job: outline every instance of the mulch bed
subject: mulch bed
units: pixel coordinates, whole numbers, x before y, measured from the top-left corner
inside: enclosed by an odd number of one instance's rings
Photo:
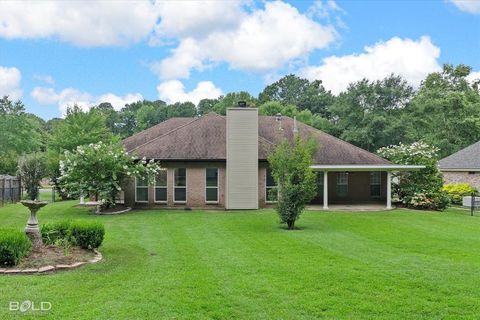
[[[16,266],[8,267],[4,267],[7,269],[18,269],[37,268],[50,265],[70,265],[79,262],[85,262],[95,258],[95,252],[77,247],[71,247],[66,254],[63,248],[57,246],[49,245],[32,251],[28,256],[23,259],[21,263]]]

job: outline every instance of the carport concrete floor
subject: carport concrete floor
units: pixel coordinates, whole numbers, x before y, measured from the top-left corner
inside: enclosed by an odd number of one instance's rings
[[[308,205],[306,209],[309,210],[333,211],[383,211],[387,210],[386,208],[386,204],[374,203],[372,204],[331,204],[327,210],[323,210],[323,205]]]

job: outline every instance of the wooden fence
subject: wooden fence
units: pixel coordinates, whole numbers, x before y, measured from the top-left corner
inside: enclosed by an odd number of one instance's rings
[[[21,182],[18,177],[5,175],[0,175],[0,205],[2,205],[9,202],[13,203],[17,202],[21,199],[22,193],[21,186]]]

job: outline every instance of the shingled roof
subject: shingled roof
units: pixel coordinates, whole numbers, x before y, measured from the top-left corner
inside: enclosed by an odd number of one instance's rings
[[[439,165],[441,169],[454,169],[458,170],[463,169],[480,169],[480,141],[444,158],[439,161]]]
[[[148,159],[171,160],[226,160],[226,118],[215,113],[210,113],[198,118],[173,118],[159,124],[124,140],[123,142],[129,152]],[[297,121],[298,132],[304,138],[312,137],[318,141],[320,147],[314,156],[315,164],[335,165],[339,164],[374,165],[390,164],[390,162],[371,153],[321,131]],[[284,138],[293,139],[294,120],[288,117],[282,117],[281,123],[273,116],[259,116],[259,160],[266,160],[269,154]]]

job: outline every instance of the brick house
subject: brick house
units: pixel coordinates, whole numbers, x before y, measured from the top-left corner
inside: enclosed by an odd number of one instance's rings
[[[480,141],[444,158],[439,161],[439,168],[443,175],[444,183],[448,184],[453,183],[467,183],[480,190]]]
[[[262,208],[274,203],[275,182],[270,173],[267,157],[283,139],[292,140],[296,131],[303,138],[313,138],[318,141],[319,147],[314,156],[314,163],[312,167],[317,173],[317,195],[312,202],[316,204],[322,204],[326,210],[329,203],[364,203],[381,202],[391,209],[391,172],[416,169],[416,166],[408,166],[396,165],[371,153],[314,128],[284,116],[259,116],[256,108],[237,107],[228,109],[226,117],[213,113],[194,118],[173,118],[123,140],[123,143],[130,154],[135,154],[139,157],[159,161],[163,169],[157,178],[155,185],[148,185],[146,179],[132,179],[124,189],[124,200],[126,205],[134,207],[174,207],[244,209],[253,209]]]

